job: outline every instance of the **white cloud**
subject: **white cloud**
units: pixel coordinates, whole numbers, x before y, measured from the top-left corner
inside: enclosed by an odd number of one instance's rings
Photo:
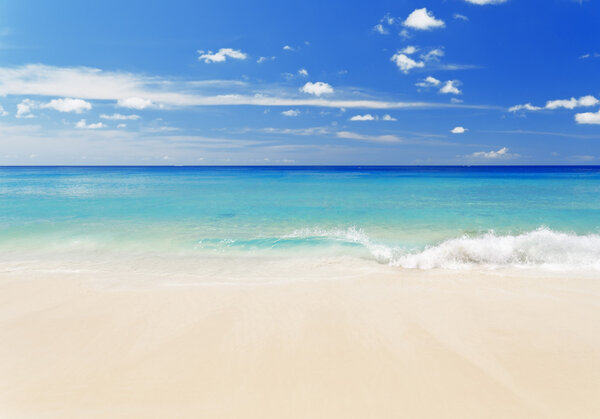
[[[547,101],[544,108],[532,105],[531,103],[522,104],[513,106],[508,109],[510,112],[514,112],[522,110],[535,111],[543,109],[555,110],[560,108],[571,109],[571,110],[577,107],[589,107],[594,106],[600,103],[600,100],[591,95],[586,95],[577,99],[573,97],[569,99],[551,100]]]
[[[6,111],[2,105],[0,105],[0,116],[3,117],[7,116],[9,115],[7,111]]]
[[[26,98],[17,105],[17,118],[32,118],[35,116],[30,112],[34,109],[53,109],[62,112],[72,112],[80,114],[84,111],[90,110],[93,106],[88,102],[81,99],[63,98],[59,99],[54,99],[47,103],[41,103]]]
[[[442,87],[439,92],[443,94],[462,94],[461,90],[456,86],[458,86],[460,82],[456,80],[450,80],[445,82],[445,83]]]
[[[259,64],[269,60],[275,60],[276,57],[274,56],[268,57],[262,56],[258,58],[256,62],[259,63]]]
[[[330,127],[326,127],[321,127],[301,128],[297,129],[285,128],[276,128],[270,127],[259,129],[259,131],[269,134],[274,134],[281,135],[279,134],[292,135],[306,136],[325,135],[330,135]]]
[[[336,137],[340,138],[365,141],[385,143],[399,143],[403,142],[403,139],[394,135],[383,135],[377,136],[369,135],[365,135],[357,133],[345,131],[341,131],[336,133]]]
[[[401,50],[400,51],[401,53],[409,55],[414,54],[416,51],[417,53],[417,48],[414,46],[407,46]]]
[[[596,159],[596,157],[592,155],[576,155],[572,156],[573,159],[581,161],[592,161]]]
[[[493,159],[509,158],[514,157],[518,157],[518,155],[508,153],[509,149],[507,147],[503,147],[496,151],[492,151],[486,152],[482,151],[473,153],[467,157]]]
[[[545,106],[546,109],[555,109],[560,108],[573,109],[577,106],[578,102],[575,98],[570,98],[572,99],[564,100],[552,100],[547,102]]]
[[[463,21],[467,21],[470,19],[466,16],[458,13],[454,13],[453,15],[454,19],[463,20]]]
[[[297,110],[289,109],[291,110],[287,110],[282,112],[281,111],[282,115],[290,117],[295,117],[299,115],[301,111]]]
[[[545,108],[548,109],[555,109],[560,108],[573,109],[576,107],[585,107],[594,106],[600,102],[600,101],[593,96],[589,95],[588,96],[584,96],[577,99],[573,98],[566,100],[553,100],[547,102]]]
[[[441,81],[431,76],[427,76],[423,81],[416,83],[416,86],[421,87],[426,87],[439,86],[441,83]]]
[[[479,5],[498,4],[504,3],[508,0],[464,0],[467,2],[473,4]]]
[[[118,99],[117,106],[131,109],[135,109],[140,110],[153,106],[153,102],[151,100],[137,97],[128,97],[130,98]]]
[[[425,79],[426,82],[431,84],[435,86],[437,86],[441,83],[440,80],[433,78],[435,77],[429,76]]]
[[[326,94],[330,94],[334,92],[333,87],[327,83],[323,82],[317,82],[313,83],[308,81],[300,90],[301,91],[312,95],[319,96]]]
[[[17,110],[16,117],[19,118],[33,118],[34,116],[31,112],[32,109],[36,107],[35,102],[29,99],[24,99],[18,104],[17,105]]]
[[[206,63],[210,63],[225,62],[228,57],[234,59],[243,60],[247,58],[247,54],[242,52],[241,50],[236,50],[229,48],[220,48],[217,52],[213,53],[212,51],[205,52],[201,50],[198,51],[199,55],[198,59]]]
[[[451,133],[456,134],[462,134],[469,130],[461,126],[457,126],[451,130]]]
[[[122,72],[109,72],[94,68],[80,67],[57,67],[34,64],[17,67],[0,67],[0,91],[3,95],[10,96],[76,97],[88,100],[115,101],[124,105],[153,106],[169,108],[203,106],[275,106],[288,108],[304,106],[338,108],[382,109],[446,108],[451,105],[418,101],[414,102],[402,101],[389,101],[374,99],[350,98],[342,100],[335,100],[320,98],[283,97],[264,94],[231,94],[203,95],[196,90],[199,82],[183,82],[171,78]],[[215,81],[205,80],[200,82],[200,87],[210,85]],[[468,107],[475,109],[485,109],[489,107],[473,105]]]
[[[388,121],[397,121],[397,119],[388,114],[384,114],[381,118],[377,115],[367,114],[362,115],[358,114],[358,115],[353,116],[348,120],[353,121],[373,121],[377,120]]]
[[[406,74],[411,70],[415,68],[421,68],[425,67],[425,62],[433,60],[437,60],[444,55],[443,50],[438,48],[431,50],[428,52],[419,56],[423,61],[418,61],[408,56],[417,52],[418,48],[414,46],[408,46],[400,50],[399,50],[391,57],[391,61],[395,63],[399,68],[402,71]]]
[[[56,110],[60,112],[72,112],[80,114],[84,111],[91,110],[92,106],[90,103],[81,99],[64,98],[60,99],[56,99],[52,100],[48,103],[40,106],[42,108],[50,108]]]
[[[578,103],[580,106],[587,107],[593,106],[597,105],[600,101],[596,98],[594,96],[588,95],[579,98]]]
[[[101,114],[100,117],[101,119],[114,120],[135,120],[140,119],[140,116],[138,115],[133,114],[129,115],[124,115],[116,113],[112,114],[113,115]]]
[[[101,122],[87,124],[85,119],[82,119],[76,123],[75,126],[76,128],[85,129],[97,129],[104,128],[107,126]]]
[[[382,35],[389,34],[389,30],[387,26],[395,25],[396,19],[393,17],[388,13],[378,21],[380,22],[374,26],[373,29],[375,31]]]
[[[600,110],[597,112],[593,112],[577,113],[575,116],[575,121],[579,124],[600,124]]]
[[[290,46],[290,45],[286,45],[281,49],[288,51],[294,51],[295,49]]]
[[[125,128],[127,125],[128,124],[122,123],[121,123],[117,125],[117,128]]]
[[[436,19],[433,14],[425,8],[420,9],[415,9],[406,19],[403,23],[404,26],[414,29],[421,30],[428,30],[436,28],[444,27],[445,23],[441,20]]]
[[[308,75],[308,71],[304,68],[300,68],[302,69],[298,70],[298,75],[302,77],[307,77]]]
[[[543,109],[540,107],[534,106],[530,103],[525,103],[527,104],[521,104],[513,106],[508,109],[509,112],[516,112],[522,110],[537,111]]]
[[[357,115],[353,116],[348,120],[353,121],[372,121],[377,119],[377,118],[370,114],[365,114],[363,115]]]
[[[395,63],[401,71],[407,74],[411,69],[416,68],[421,68],[425,66],[424,62],[420,61],[421,62],[416,61],[404,54],[399,51],[391,57],[391,61]]]
[[[426,53],[421,55],[421,58],[425,60],[426,61],[437,60],[445,55],[443,50],[439,48],[435,48]]]
[[[461,99],[456,98],[452,98],[451,97],[450,102],[454,104],[458,104],[463,103],[463,100]]]
[[[380,23],[378,24],[376,24],[373,28],[374,31],[377,32],[382,35],[389,34],[389,31]]]

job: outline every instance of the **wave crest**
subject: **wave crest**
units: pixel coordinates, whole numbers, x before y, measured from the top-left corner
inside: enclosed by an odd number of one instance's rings
[[[289,239],[294,238],[309,239],[313,237],[358,244],[364,247],[376,261],[394,266],[416,269],[461,269],[475,267],[493,268],[510,267],[544,267],[552,269],[593,269],[600,270],[600,234],[579,235],[554,231],[545,227],[533,231],[515,235],[499,235],[492,231],[478,236],[465,236],[447,240],[418,251],[408,250],[379,243],[371,239],[363,230],[353,227],[346,230],[332,230],[308,229],[298,230],[285,237]]]

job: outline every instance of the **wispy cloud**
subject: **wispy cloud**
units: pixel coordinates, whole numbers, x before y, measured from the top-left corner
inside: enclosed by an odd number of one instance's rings
[[[515,112],[523,110],[534,111],[540,110],[543,108],[536,106],[535,106],[530,103],[525,103],[527,104],[522,104],[513,106],[508,109],[509,112]]]
[[[600,57],[600,53],[595,52],[593,53],[588,53],[584,54],[579,57],[581,59],[598,58]]]
[[[277,128],[271,127],[256,129],[246,129],[245,132],[252,131],[256,131],[268,134],[295,135],[303,136],[326,135],[331,134],[331,128],[326,126],[318,126],[320,127],[297,128],[298,129],[290,128]]]
[[[464,0],[467,2],[472,4],[481,5],[488,5],[505,3],[508,0]]]
[[[441,81],[431,76],[428,76],[420,82],[416,83],[416,86],[421,87],[428,87],[439,86],[441,83]]]
[[[105,114],[101,114],[100,117],[101,119],[114,120],[136,120],[140,119],[140,116],[135,114],[126,115],[115,113],[110,115]]]
[[[483,151],[475,152],[467,156],[471,158],[494,159],[508,159],[520,157],[518,154],[509,153],[509,148],[503,147],[496,151]]]
[[[277,58],[274,56],[269,57],[261,56],[255,61],[260,64],[267,61],[271,60],[275,60]]]
[[[456,143],[435,139],[435,137],[444,137],[444,136],[421,133],[407,132],[406,134],[410,137],[401,137],[396,134],[392,134],[374,135],[358,133],[350,131],[339,131],[335,133],[336,137],[346,139],[376,143],[389,144],[406,144],[428,146],[456,146]]]
[[[600,139],[600,135],[591,135],[571,133],[559,132],[546,131],[524,130],[489,130],[481,132],[490,133],[520,135],[552,136],[568,138],[589,139]]]
[[[187,81],[123,72],[110,72],[88,67],[57,67],[34,64],[17,67],[0,67],[0,89],[5,95],[24,96],[76,97],[85,100],[110,101],[123,107],[140,110],[153,107],[168,109],[171,108],[197,106],[270,106],[293,107],[305,106],[339,108],[390,109],[441,108],[453,107],[468,108],[492,108],[484,105],[468,105],[369,99],[350,97],[346,92],[343,99],[327,99],[320,97],[333,91],[333,87],[326,83],[321,82],[305,84],[304,92],[319,97],[313,98],[298,97],[292,91],[286,92],[282,95],[270,95],[259,91],[253,94],[241,94],[233,93],[213,95],[205,95],[195,92],[195,86],[206,81]],[[31,101],[24,100],[21,104],[22,116],[28,114],[25,109],[31,110]]]
[[[386,35],[390,33],[390,27],[396,24],[397,23],[397,19],[393,17],[388,13],[384,16],[384,17],[380,19],[378,24],[377,24],[373,27],[373,31],[374,31],[382,35]]]
[[[405,141],[403,139],[395,135],[369,135],[361,134],[353,132],[345,131],[340,131],[336,133],[337,137],[347,139],[373,142],[386,143],[401,143]]]
[[[101,122],[87,124],[85,119],[82,119],[76,123],[74,127],[81,129],[96,129],[105,128],[106,126],[105,124]]]
[[[367,114],[362,115],[358,114],[360,115],[355,115],[348,119],[351,121],[376,121],[380,120],[385,121],[397,121],[397,119],[388,114],[383,115],[381,118],[377,115]]]
[[[295,117],[301,114],[299,110],[291,109],[290,110],[282,111],[281,114],[285,116],[291,117]]]
[[[199,55],[198,60],[203,61],[206,63],[218,63],[225,62],[228,57],[233,59],[240,60],[244,60],[247,58],[247,54],[242,52],[241,50],[235,50],[231,48],[220,48],[217,52],[198,50]]]
[[[532,111],[538,111],[544,109],[553,110],[561,108],[570,109],[574,109],[578,107],[589,107],[594,106],[600,103],[600,100],[590,94],[586,96],[583,96],[578,99],[574,97],[568,99],[548,100],[544,107],[535,106],[530,103],[522,104],[513,106],[508,109],[510,112],[525,111],[523,110]]]

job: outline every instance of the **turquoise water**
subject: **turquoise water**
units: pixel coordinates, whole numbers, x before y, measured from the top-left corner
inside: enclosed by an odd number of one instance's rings
[[[18,254],[86,252],[105,253],[136,253],[153,252],[194,255],[200,258],[216,253],[237,256],[268,255],[272,257],[346,255],[407,268],[453,267],[473,264],[495,266],[511,264],[600,267],[600,167],[10,167],[0,168],[0,250],[5,261]]]

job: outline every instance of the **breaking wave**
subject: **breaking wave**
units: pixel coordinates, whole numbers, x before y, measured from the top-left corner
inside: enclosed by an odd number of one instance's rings
[[[600,270],[600,234],[579,235],[554,231],[543,227],[533,231],[515,235],[502,235],[491,232],[475,236],[464,236],[447,240],[418,250],[412,250],[383,244],[373,240],[361,229],[333,230],[310,229],[298,230],[284,238],[289,239],[304,239],[319,238],[356,244],[365,248],[373,258],[379,262],[404,268],[421,269],[461,269],[475,267],[491,268],[514,267],[543,267],[551,269],[591,269]]]

